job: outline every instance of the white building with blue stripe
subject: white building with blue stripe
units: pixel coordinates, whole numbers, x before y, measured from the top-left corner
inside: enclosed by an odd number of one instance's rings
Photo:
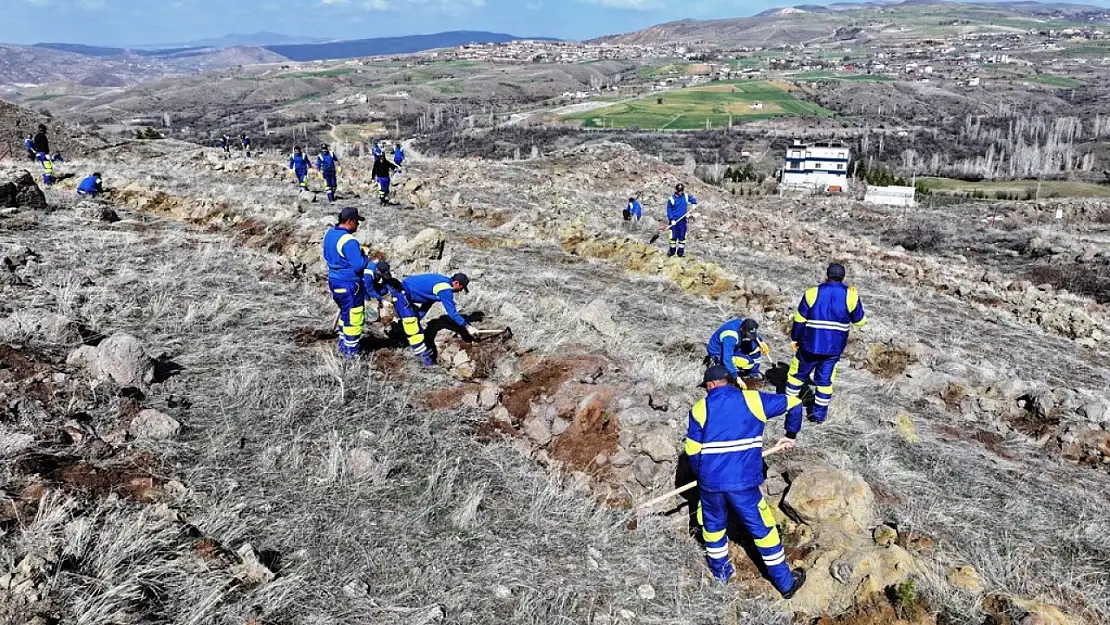
[[[830,192],[846,192],[848,188],[848,171],[851,155],[848,147],[838,143],[823,143],[805,144],[796,139],[787,150],[780,182],[782,190],[799,191],[808,191],[817,193]]]

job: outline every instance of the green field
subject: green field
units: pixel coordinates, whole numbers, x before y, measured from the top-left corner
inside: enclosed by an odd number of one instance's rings
[[[339,67],[330,69],[315,71],[296,72],[282,75],[283,78],[308,78],[337,77],[344,76],[355,72],[357,69],[350,67]]]
[[[1038,187],[1038,181],[1023,180],[1019,181],[987,181],[973,182],[944,178],[925,177],[916,179],[919,185],[936,194],[946,195],[971,194],[980,191],[988,197],[996,197],[1000,194],[1036,195]],[[1040,185],[1039,198],[1060,197],[1110,197],[1110,186],[1082,182],[1062,181],[1042,181]]]
[[[1082,86],[1083,82],[1077,79],[1063,76],[1040,74],[1026,77],[1025,80],[1031,83],[1037,83],[1055,87],[1070,88],[1076,88]]]
[[[894,82],[895,78],[887,75],[879,74],[872,74],[840,73],[841,72],[815,70],[797,73],[791,76],[792,80],[805,81],[824,80],[849,81]]]
[[[732,123],[786,116],[832,116],[832,112],[812,103],[797,100],[782,87],[772,82],[716,82],[701,86],[657,93],[640,99],[565,117],[568,121],[579,121],[585,128],[632,128],[667,130],[690,130],[706,128],[708,122],[710,128],[728,127],[731,118]],[[752,109],[754,103],[762,104],[762,110]]]

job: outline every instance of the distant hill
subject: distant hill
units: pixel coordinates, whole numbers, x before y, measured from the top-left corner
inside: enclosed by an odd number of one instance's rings
[[[439,48],[452,47],[475,43],[502,43],[524,39],[544,39],[519,37],[507,34],[478,31],[451,31],[435,34],[339,41],[311,44],[281,45],[264,46],[270,51],[294,61],[305,62],[310,61],[412,53]]]
[[[994,2],[950,2],[942,0],[906,0],[899,2],[879,0],[870,2],[843,2],[824,5],[805,4],[770,9],[750,17],[709,20],[684,20],[656,25],[639,31],[599,38],[592,41],[619,44],[664,45],[670,43],[720,43],[750,46],[772,46],[785,44],[816,43],[835,39],[840,29],[872,21],[897,23],[910,29],[938,29],[937,18],[960,19],[986,30],[1001,28],[990,24],[993,19],[1020,18],[1042,20],[1048,27],[1052,21],[1086,21],[1091,18],[1100,19],[1110,14],[1110,9],[1087,5],[1054,2],[1046,3],[1028,1]]]
[[[275,45],[285,45],[311,43],[325,41],[321,38],[290,36],[266,31],[261,31],[248,34],[235,33],[213,38],[198,39],[190,41],[143,45],[134,47],[140,49],[191,48],[261,47]]]

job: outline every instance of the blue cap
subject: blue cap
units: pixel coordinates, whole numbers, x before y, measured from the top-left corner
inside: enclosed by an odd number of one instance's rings
[[[338,223],[342,223],[349,220],[356,220],[360,222],[365,221],[365,218],[360,215],[356,207],[344,207],[340,212],[338,218]]]
[[[835,281],[840,281],[844,279],[846,275],[845,267],[841,264],[837,263],[833,263],[828,266],[827,273],[828,278]]]
[[[728,370],[723,365],[713,365],[706,369],[703,375],[703,380],[699,387],[705,388],[710,382],[721,381],[729,381],[732,377]]]

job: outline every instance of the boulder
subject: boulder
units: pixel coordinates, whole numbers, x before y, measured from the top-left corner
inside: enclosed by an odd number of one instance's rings
[[[132,420],[128,430],[132,437],[139,439],[156,440],[164,440],[172,438],[180,431],[181,424],[170,416],[153,409],[144,409]]]
[[[1080,416],[1089,421],[1095,423],[1105,423],[1110,421],[1110,407],[1105,400],[1095,399],[1080,406],[1077,412]]]
[[[529,416],[522,424],[521,428],[524,434],[537,445],[542,447],[548,444],[552,439],[552,435],[550,427],[548,423],[544,418],[535,416]]]
[[[913,557],[901,547],[895,546],[884,547],[872,545],[843,551],[835,549],[822,552],[808,569],[806,583],[789,603],[790,610],[811,615],[840,613],[890,587],[899,585],[917,571]]]
[[[655,462],[662,462],[676,459],[678,455],[678,451],[675,444],[672,432],[667,428],[659,428],[650,432],[640,439],[639,444],[641,450]]]
[[[389,257],[394,266],[402,265],[419,267],[428,265],[430,261],[442,259],[445,245],[445,236],[442,231],[432,228],[426,228],[412,238],[398,237],[392,241],[393,254]]]
[[[613,314],[607,303],[600,299],[595,299],[579,312],[578,319],[582,321],[591,327],[603,336],[610,338],[617,336],[619,333],[619,329],[613,318]]]
[[[818,527],[828,527],[852,534],[866,533],[871,524],[874,496],[870,487],[863,478],[854,472],[825,465],[820,465],[807,468],[792,481],[783,502],[787,512],[801,522]]]
[[[112,381],[123,387],[142,387],[153,381],[154,373],[154,362],[147,354],[145,348],[137,338],[126,334],[118,334],[105,339],[92,351],[86,346],[76,350],[67,357],[67,363],[85,367],[93,376],[105,381]]]
[[[271,582],[277,575],[261,562],[258,553],[250,543],[246,543],[236,552],[241,561],[231,568],[232,575],[247,587],[256,587]]]
[[[0,207],[9,208],[43,209],[47,207],[45,195],[27,170],[13,172],[0,176]]]
[[[958,565],[949,569],[947,573],[947,578],[950,584],[957,588],[974,593],[981,592],[984,588],[984,584],[977,570],[969,565]]]

